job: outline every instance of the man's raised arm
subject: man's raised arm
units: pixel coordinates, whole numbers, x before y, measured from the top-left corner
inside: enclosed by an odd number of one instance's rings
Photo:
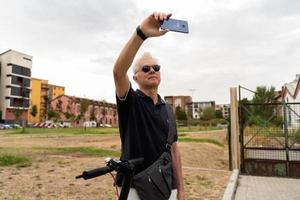
[[[113,73],[116,90],[117,97],[124,97],[128,91],[130,83],[128,77],[127,72],[131,65],[138,50],[144,41],[141,36],[134,32],[134,33],[124,47],[114,65]],[[160,21],[167,19],[171,16],[171,14],[167,14],[155,12],[146,18],[141,24],[139,28],[142,33],[145,37],[155,37],[160,36],[165,34],[169,30],[160,30]]]

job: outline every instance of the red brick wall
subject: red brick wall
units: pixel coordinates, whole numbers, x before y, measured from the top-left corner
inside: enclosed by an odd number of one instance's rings
[[[7,120],[16,120],[15,113],[14,115],[14,110],[12,109],[6,109],[5,118]],[[22,110],[19,120],[26,120],[27,122],[28,118],[28,110]]]
[[[113,126],[117,126],[118,124],[118,120],[116,104],[109,103],[98,101],[93,100],[89,100],[90,104],[85,114],[85,119],[86,121],[90,121],[91,113],[93,113],[93,109],[95,115],[97,124],[109,124]],[[64,113],[67,112],[74,114],[75,116],[80,115],[80,109],[78,109],[80,106],[80,101],[83,99],[79,98],[65,95],[63,95],[51,101],[51,106],[53,110],[58,111],[59,111],[60,115],[60,119],[63,121],[66,120]]]

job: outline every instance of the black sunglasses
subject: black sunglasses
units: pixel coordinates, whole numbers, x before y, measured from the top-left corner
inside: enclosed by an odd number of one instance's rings
[[[160,69],[160,65],[150,65],[152,66],[148,65],[144,65],[144,67],[143,65],[141,70],[145,73],[147,73],[151,70],[151,66],[152,68],[155,72],[158,72]]]

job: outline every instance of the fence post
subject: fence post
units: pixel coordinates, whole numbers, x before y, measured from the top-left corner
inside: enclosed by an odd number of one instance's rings
[[[283,110],[283,114],[284,112],[283,116],[284,124],[283,123],[284,129],[285,141],[285,145],[286,161],[286,174],[289,178],[290,174],[289,157],[289,150],[288,137],[289,131],[288,131],[287,114],[287,107],[284,97],[282,100]]]
[[[240,152],[239,133],[239,128],[238,109],[237,93],[237,89],[235,86],[234,88],[230,88],[230,104],[231,130],[231,144],[232,160],[233,164],[232,162],[233,169],[240,169]]]

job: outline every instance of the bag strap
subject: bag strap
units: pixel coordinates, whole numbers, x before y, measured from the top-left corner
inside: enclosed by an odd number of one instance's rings
[[[167,151],[170,151],[171,147],[171,146],[173,143],[174,135],[176,132],[176,123],[174,114],[172,108],[170,104],[166,103],[166,107],[168,116],[168,120],[169,128],[167,139],[166,148]]]

